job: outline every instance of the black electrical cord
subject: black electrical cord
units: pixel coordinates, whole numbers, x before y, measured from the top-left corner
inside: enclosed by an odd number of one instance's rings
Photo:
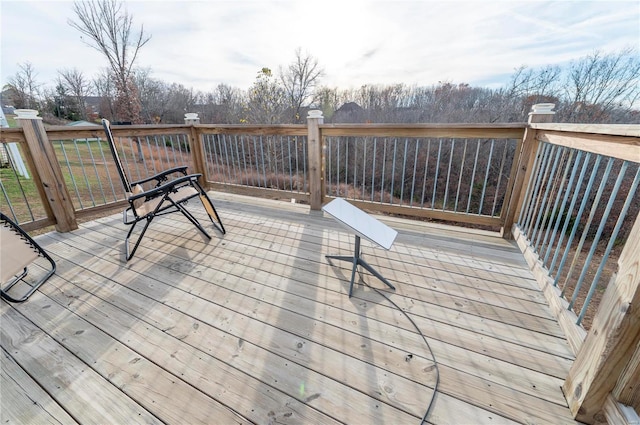
[[[428,348],[430,355],[435,367],[436,377],[436,381],[433,389],[433,393],[430,400],[425,413],[419,424],[422,425],[426,422],[431,412],[434,402],[436,393],[437,393],[440,378],[438,364],[434,354],[426,338],[420,329],[409,315],[389,297],[383,292],[371,286],[363,281],[364,284],[375,291],[387,300],[407,318],[422,338]]]

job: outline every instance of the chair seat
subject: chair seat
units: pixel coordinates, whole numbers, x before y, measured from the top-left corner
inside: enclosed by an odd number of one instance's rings
[[[38,258],[38,252],[33,249],[20,235],[13,231],[8,227],[0,226],[0,281],[4,284],[18,274],[28,265],[33,261]]]
[[[194,187],[187,185],[177,188],[176,192],[173,192],[168,195],[170,199],[177,203],[183,202],[185,200],[198,195],[199,193]],[[136,207],[136,213],[141,217],[153,212],[154,212],[160,202],[164,200],[164,196],[160,196],[147,201]]]

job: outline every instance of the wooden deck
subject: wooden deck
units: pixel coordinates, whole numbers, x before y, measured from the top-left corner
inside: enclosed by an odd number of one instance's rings
[[[365,271],[350,300],[347,295],[350,264],[326,262],[324,254],[352,254],[354,238],[330,218],[301,205],[212,193],[228,234],[206,241],[187,220],[177,215],[154,222],[134,259],[124,262],[123,245],[125,230],[120,214],[92,221],[71,233],[49,233],[36,238],[58,263],[57,273],[27,302],[18,306],[1,302],[2,381],[0,386],[2,423],[89,423],[129,424],[133,423],[210,424],[244,423],[355,424],[420,424],[433,396],[437,370],[440,378],[428,424],[554,424],[573,423],[560,388],[573,357],[518,249],[508,242],[484,232],[467,232],[406,220],[382,218],[400,233],[390,252],[363,242],[363,257],[397,287],[395,293]],[[205,216],[200,205],[189,207],[199,216]]]

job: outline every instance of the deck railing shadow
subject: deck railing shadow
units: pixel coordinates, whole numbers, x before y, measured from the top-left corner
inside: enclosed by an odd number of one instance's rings
[[[638,185],[640,181],[640,128],[632,125],[571,125],[550,123],[553,113],[547,105],[534,106],[528,124],[434,124],[426,125],[353,124],[325,125],[320,114],[310,114],[307,125],[255,126],[220,126],[193,122],[183,125],[115,126],[113,131],[133,180],[180,163],[203,175],[202,182],[208,189],[308,204],[313,212],[333,197],[342,197],[370,212],[439,221],[494,231],[518,244],[577,358],[565,382],[564,391],[573,413],[582,421],[595,422],[600,411],[612,418],[629,416],[625,405],[638,411],[640,339],[638,304],[640,300],[640,226]],[[17,118],[21,128],[1,130],[0,147],[11,159],[2,171],[2,210],[30,232],[53,225],[60,232],[74,231],[78,221],[120,209],[127,203],[99,128],[45,127],[38,117]],[[29,175],[25,176],[9,153],[18,151]]]

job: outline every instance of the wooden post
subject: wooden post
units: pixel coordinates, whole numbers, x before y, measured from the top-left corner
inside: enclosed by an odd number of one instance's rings
[[[638,215],[618,261],[618,271],[607,287],[591,328],[571,368],[563,386],[563,390],[571,410],[576,419],[588,423],[601,422],[606,402],[612,392],[614,397],[623,397],[617,401],[634,404],[637,410],[640,403],[638,375],[638,344],[640,344],[640,215]]]
[[[310,201],[311,210],[321,210],[324,197],[324,187],[323,183],[324,177],[323,144],[320,132],[319,125],[323,123],[323,119],[322,112],[318,110],[312,110],[308,112],[307,122],[308,124],[308,141],[309,179]]]
[[[191,126],[189,130],[190,144],[190,150],[194,169],[190,171],[190,172],[203,174],[200,180],[200,184],[207,190],[209,189],[209,184],[208,171],[206,165],[204,147],[198,130],[195,126],[200,123],[200,120],[197,113],[186,113],[184,119],[186,124]]]
[[[535,130],[528,126],[525,131],[523,139],[521,151],[516,153],[517,157],[513,160],[518,162],[515,175],[512,194],[505,212],[504,223],[502,229],[502,237],[506,239],[512,239],[512,227],[521,210],[530,177],[539,143],[536,138]],[[536,104],[532,106],[532,110],[529,114],[528,124],[551,122],[554,114],[552,110],[555,105],[548,103]]]
[[[36,168],[34,172],[38,172],[46,196],[46,200],[50,207],[56,221],[56,230],[60,232],[68,232],[78,228],[75,214],[75,210],[65,183],[64,178],[52,145],[49,141],[41,118],[36,110],[16,110],[18,124],[22,127],[27,144]]]

